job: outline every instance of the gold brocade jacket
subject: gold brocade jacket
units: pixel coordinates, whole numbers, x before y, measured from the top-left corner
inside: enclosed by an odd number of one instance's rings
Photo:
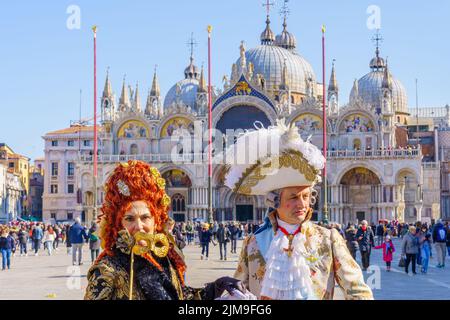
[[[329,230],[307,221],[303,223],[301,231],[306,237],[305,247],[307,252],[313,287],[316,295],[319,299],[332,300],[336,283],[342,288],[346,299],[373,299],[372,291],[365,283],[361,269],[351,255],[342,236],[334,229]],[[272,211],[268,216],[264,225],[254,234],[245,239],[236,271],[234,277],[243,281],[247,288],[260,299],[261,286],[265,273],[266,264],[264,256],[268,249],[277,229],[276,211]]]
[[[153,264],[139,256],[135,256],[134,263],[133,300],[188,300],[211,299],[207,296],[208,292],[205,288],[199,289],[194,289],[187,286],[183,286],[179,276],[168,257],[160,258],[154,257],[157,262],[162,266],[163,271],[158,270]],[[121,233],[115,247],[113,256],[105,256],[95,263],[90,269],[87,274],[88,284],[85,294],[84,300],[129,300],[130,280],[130,265],[131,243],[133,241],[127,233]]]

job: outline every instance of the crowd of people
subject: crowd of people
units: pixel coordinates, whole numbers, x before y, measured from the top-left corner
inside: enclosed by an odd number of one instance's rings
[[[187,223],[183,222],[175,224],[173,231],[175,237],[181,249],[187,244],[195,244],[201,246],[201,260],[209,260],[209,248],[211,243],[215,246],[219,245],[220,260],[227,260],[227,246],[230,250],[230,253],[237,253],[237,241],[243,239],[250,234],[256,232],[259,226],[259,223],[243,223],[234,221],[209,223],[197,221],[198,222],[188,221]]]
[[[93,263],[99,254],[100,248],[100,239],[97,233],[98,227],[96,223],[92,223],[90,228],[81,224],[79,217],[71,224],[48,224],[40,222],[13,221],[6,225],[0,225],[0,249],[2,257],[2,270],[7,270],[11,269],[11,257],[32,255],[37,256],[43,252],[51,256],[55,250],[59,250],[60,245],[65,245],[68,255],[72,255],[72,265],[83,265],[82,254],[82,249],[84,244],[88,242],[91,253],[91,260]]]
[[[367,221],[363,220],[360,226],[348,224],[344,233],[340,228],[340,226],[336,227],[346,240],[347,246],[354,259],[358,251],[360,252],[363,271],[366,271],[370,264],[371,249],[381,249],[387,272],[391,271],[391,264],[394,259],[394,254],[396,250],[392,240],[396,237],[400,240],[400,251],[399,267],[404,268],[406,274],[409,274],[409,266],[411,265],[412,274],[417,274],[416,269],[416,265],[421,265],[421,274],[427,274],[429,263],[432,256],[432,248],[434,247],[437,258],[437,268],[445,268],[445,256],[450,254],[450,231],[448,222],[444,223],[439,219],[435,224],[429,225],[426,223],[416,222],[415,224],[399,223],[396,221],[380,221],[378,225],[373,224],[369,226]]]
[[[317,223],[329,229],[334,228],[342,235],[352,256],[356,259],[359,251],[363,272],[369,268],[372,249],[382,250],[383,260],[386,264],[386,271],[390,272],[396,249],[392,240],[396,238],[401,239],[399,264],[408,275],[410,265],[412,274],[417,274],[416,265],[421,266],[420,272],[426,275],[434,247],[437,259],[437,268],[445,268],[445,256],[450,254],[450,231],[448,221],[444,224],[440,219],[433,225],[418,222],[414,224],[400,223],[396,221],[380,221],[377,226],[364,220],[359,224],[353,224],[349,223],[345,226],[335,223],[325,225],[321,222]],[[89,227],[82,225],[80,219],[75,219],[74,224],[48,224],[37,222],[14,221],[6,225],[0,225],[0,249],[2,257],[2,270],[11,269],[11,257],[18,255],[25,256],[31,254],[37,256],[43,251],[50,255],[62,245],[66,246],[67,254],[72,256],[72,265],[83,265],[83,245],[88,243],[91,256],[91,263],[95,261],[99,255],[101,242],[98,232],[99,227],[95,222]],[[219,247],[220,260],[227,260],[227,253],[237,253],[237,241],[243,239],[258,230],[259,223],[243,223],[234,221],[209,223],[197,221],[180,222],[176,223],[172,220],[171,231],[181,251],[186,245],[198,245],[201,249],[200,260],[209,260],[210,244]]]

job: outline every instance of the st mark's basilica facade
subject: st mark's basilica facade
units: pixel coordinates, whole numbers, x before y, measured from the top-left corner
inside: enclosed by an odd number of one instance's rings
[[[368,73],[354,82],[347,105],[339,105],[340,94],[334,64],[327,89],[328,187],[329,220],[342,223],[360,220],[377,221],[382,218],[411,222],[420,220],[424,207],[428,205],[434,214],[440,209],[434,204],[424,204],[422,194],[424,172],[421,149],[406,149],[405,132],[401,127],[409,121],[406,90],[399,80],[395,79],[377,47],[374,58],[369,57]],[[204,152],[207,141],[200,141],[201,148],[189,150],[177,137],[187,134],[196,137],[196,130],[206,130],[208,125],[208,94],[204,70],[197,67],[192,55],[182,77],[162,98],[156,71],[145,103],[141,103],[139,87],[132,89],[123,83],[120,98],[116,100],[108,75],[101,99],[101,126],[99,132],[99,173],[97,194],[100,204],[103,199],[103,184],[117,163],[133,159],[146,161],[158,167],[166,181],[167,191],[172,200],[171,215],[178,221],[208,217],[208,175],[207,156]],[[219,131],[253,129],[256,123],[267,127],[276,124],[277,119],[284,119],[287,123],[296,125],[302,136],[322,148],[322,88],[311,65],[296,49],[296,37],[288,31],[285,18],[281,34],[275,35],[267,16],[266,26],[260,37],[260,46],[248,49],[242,41],[238,59],[231,66],[231,75],[223,77],[223,89],[213,91],[212,126]],[[261,221],[266,210],[264,197],[252,197],[235,194],[223,184],[224,165],[215,164],[213,168],[213,204],[215,220]],[[59,161],[60,168],[66,168],[68,160],[74,163],[72,178],[76,191],[72,209],[75,216],[82,213],[88,221],[92,213],[93,197],[92,154],[86,146],[62,160],[50,148],[46,149],[46,162]],[[77,127],[46,134],[46,144],[56,139],[92,139],[93,129]],[[315,207],[315,219],[321,219],[323,200],[321,196]],[[51,211],[51,200],[57,206],[57,197],[46,200]],[[319,195],[323,191],[318,184]]]

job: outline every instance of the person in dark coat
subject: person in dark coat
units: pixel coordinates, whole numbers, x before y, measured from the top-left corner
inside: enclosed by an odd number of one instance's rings
[[[69,237],[73,248],[72,251],[72,264],[76,266],[77,260],[77,252],[78,254],[78,265],[82,265],[83,264],[82,255],[82,250],[84,242],[88,239],[87,233],[85,228],[81,225],[81,218],[77,217],[74,224],[70,227]]]
[[[220,260],[227,260],[226,254],[227,248],[227,243],[230,241],[231,233],[227,227],[222,223],[220,223],[217,232],[217,239],[219,244],[220,256]]]
[[[27,256],[27,245],[29,237],[29,235],[27,231],[25,226],[22,226],[22,227],[18,234],[18,239],[20,247],[20,255],[23,256]]]
[[[88,235],[89,243],[89,247],[91,254],[91,261],[93,264],[98,257],[100,250],[101,241],[98,234],[98,227],[97,223],[93,222],[92,223],[91,227],[89,230]]]
[[[353,258],[356,260],[356,252],[358,251],[359,247],[359,245],[356,236],[357,231],[353,225],[350,225],[347,229],[345,233],[345,235],[347,247],[349,250]]]
[[[207,225],[205,224],[204,224],[200,233],[200,242],[202,247],[202,251],[201,258],[203,260],[205,256],[206,258],[204,259],[208,260],[209,252],[209,243],[211,242],[211,238],[212,234]]]
[[[382,222],[381,224],[380,222],[376,228],[377,244],[378,246],[382,244],[383,243],[384,229]]]
[[[239,229],[236,224],[231,224],[230,228],[229,229],[231,233],[230,239],[231,241],[231,253],[236,253],[237,241],[239,233]]]
[[[179,249],[182,250],[186,245],[185,239],[180,229],[180,227],[175,225],[175,221],[173,219],[169,218],[168,223],[167,221],[168,230],[172,235],[174,238],[176,244]]]
[[[366,271],[370,264],[370,259],[371,249],[374,245],[374,235],[372,229],[368,225],[367,221],[363,220],[361,223],[361,227],[358,230],[356,236],[358,242],[361,255],[362,265],[363,266],[362,271]]]

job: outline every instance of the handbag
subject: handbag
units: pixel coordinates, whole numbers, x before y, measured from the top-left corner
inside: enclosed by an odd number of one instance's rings
[[[400,259],[398,266],[401,267],[405,267],[406,261],[405,263],[405,258],[402,256]]]

